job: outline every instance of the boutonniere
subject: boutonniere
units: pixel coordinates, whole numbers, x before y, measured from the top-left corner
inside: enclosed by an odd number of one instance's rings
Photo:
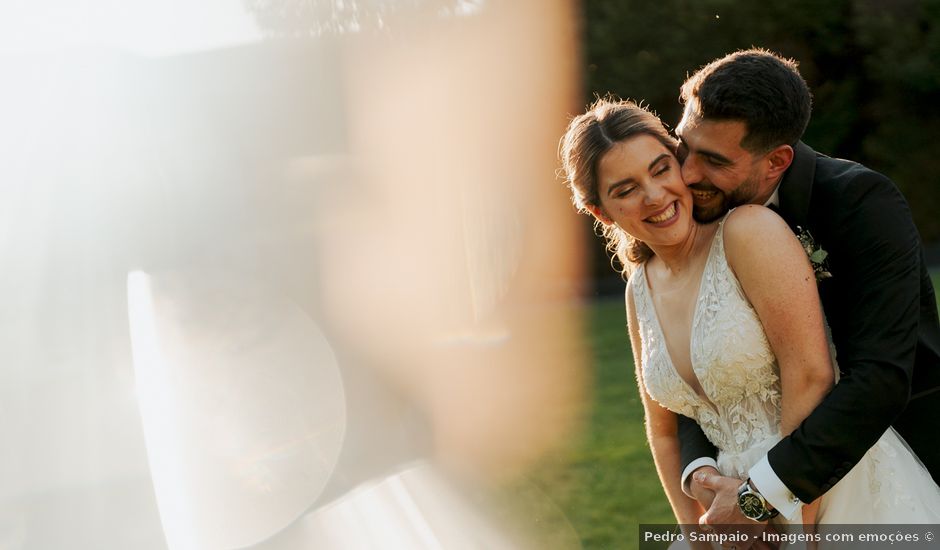
[[[828,252],[821,247],[818,247],[809,231],[798,226],[797,229],[797,236],[813,267],[817,282],[833,277],[829,270],[827,261]]]

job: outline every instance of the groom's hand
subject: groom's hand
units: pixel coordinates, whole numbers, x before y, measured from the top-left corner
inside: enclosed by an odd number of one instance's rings
[[[762,541],[760,534],[767,529],[767,522],[756,522],[744,516],[738,505],[737,491],[743,482],[739,479],[720,475],[712,468],[704,468],[693,475],[693,484],[699,484],[699,490],[708,490],[714,492],[714,497],[705,514],[700,518],[699,523],[706,528],[710,528],[719,533],[735,534],[746,534],[751,542],[740,543],[736,544],[736,550],[744,550],[751,547],[754,542]]]

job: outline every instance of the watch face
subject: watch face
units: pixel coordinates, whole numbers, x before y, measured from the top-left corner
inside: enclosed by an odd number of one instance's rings
[[[739,505],[742,512],[748,518],[754,518],[761,517],[766,511],[765,506],[760,497],[753,493],[745,493],[739,496]]]

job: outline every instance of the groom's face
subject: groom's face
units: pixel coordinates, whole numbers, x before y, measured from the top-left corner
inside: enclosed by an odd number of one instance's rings
[[[740,145],[747,132],[744,122],[723,120],[704,120],[687,111],[676,130],[680,142],[678,155],[682,166],[682,178],[693,193],[693,214],[696,220],[706,223],[720,217],[731,208],[754,201],[759,193],[762,179],[760,157],[752,154]]]

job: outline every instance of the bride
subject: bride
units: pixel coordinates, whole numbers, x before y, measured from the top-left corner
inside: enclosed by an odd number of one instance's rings
[[[682,180],[675,142],[655,115],[631,102],[599,100],[585,113],[571,120],[560,150],[567,179],[576,206],[597,218],[611,249],[631,272],[625,298],[631,339],[650,446],[665,491],[679,524],[696,525],[704,510],[681,490],[677,414],[696,420],[717,450],[720,473],[746,480],[748,470],[780,439],[794,430],[838,381],[813,269],[803,247],[785,222],[769,208],[751,205],[739,207],[713,223],[699,224],[692,217],[692,193]],[[940,492],[928,473],[893,429],[889,429],[849,474],[815,502],[803,506],[802,523],[810,529],[819,524],[854,523],[940,523]],[[773,521],[782,530],[788,522],[779,515]]]

